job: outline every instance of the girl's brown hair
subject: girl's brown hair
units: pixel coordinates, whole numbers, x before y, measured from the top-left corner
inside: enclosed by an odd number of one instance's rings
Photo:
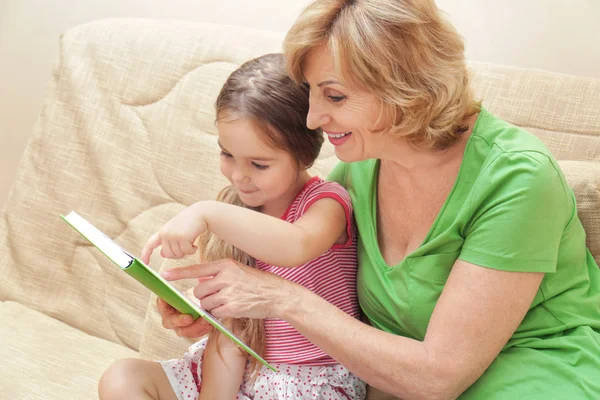
[[[249,266],[255,266],[255,262],[253,258],[210,232],[208,230],[198,238],[197,245],[200,252],[201,259],[206,262],[214,261],[224,259],[231,259],[242,263]],[[236,332],[243,341],[258,354],[262,357],[264,357],[265,344],[264,339],[264,325],[262,320],[256,319],[241,318],[235,321],[237,330]],[[242,207],[247,207],[241,201],[234,187],[232,186],[227,186],[217,195],[217,200],[226,203]],[[251,358],[252,369],[256,372],[260,366],[255,358]],[[223,340],[219,332],[215,330],[211,335],[218,335],[214,338],[218,340]],[[225,324],[231,325],[234,321],[224,321]]]
[[[267,54],[244,63],[228,77],[217,98],[216,105],[217,122],[242,118],[250,118],[262,128],[263,140],[270,146],[287,152],[295,158],[301,168],[309,168],[318,156],[324,140],[321,130],[312,130],[305,127],[309,104],[309,93],[307,88],[294,82],[286,72],[283,54]],[[211,261],[223,259],[232,259],[250,266],[255,266],[255,261],[252,257],[209,232],[200,236],[197,243],[203,261]],[[241,339],[263,358],[265,349],[264,325],[262,320],[243,318],[225,322],[235,324]],[[241,200],[233,186],[227,186],[219,194],[216,200],[242,207],[247,207]],[[260,366],[255,358],[251,358],[251,367],[255,375]],[[220,334],[214,330],[216,336]],[[224,339],[217,336],[217,340]]]
[[[308,54],[317,47],[325,45],[331,50],[336,68],[345,82],[372,92],[392,114],[393,122],[390,131],[406,137],[414,143],[436,148],[445,148],[453,144],[466,127],[460,125],[463,118],[479,111],[480,105],[475,99],[470,88],[464,56],[463,40],[452,25],[444,18],[433,0],[317,0],[310,4],[301,14],[287,34],[284,43],[284,52],[289,73],[297,81],[303,81],[303,64]]]
[[[294,82],[287,73],[285,67],[285,59],[281,53],[272,53],[250,60],[242,65],[228,77],[219,94],[216,101],[217,122],[227,120],[246,118],[252,119],[262,127],[263,138],[269,146],[285,151],[292,155],[303,168],[309,168],[317,158],[324,140],[321,129],[314,130],[308,129],[306,125],[306,119],[309,108],[309,92],[307,88]]]

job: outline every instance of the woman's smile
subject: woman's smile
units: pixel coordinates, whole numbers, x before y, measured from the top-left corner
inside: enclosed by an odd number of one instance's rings
[[[346,142],[349,138],[351,136],[352,132],[325,132],[330,142],[331,143],[335,146],[339,146]]]

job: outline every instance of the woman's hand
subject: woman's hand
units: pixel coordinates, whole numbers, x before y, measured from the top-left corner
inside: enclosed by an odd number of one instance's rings
[[[149,263],[151,254],[157,247],[161,246],[161,256],[164,258],[175,259],[194,254],[198,248],[193,244],[199,235],[205,232],[208,228],[204,215],[210,202],[199,202],[183,210],[164,225],[159,231],[152,235],[144,246],[141,255],[141,259],[145,264]]]
[[[202,318],[198,318],[194,321],[192,315],[182,314],[175,309],[163,300],[159,298],[157,300],[157,307],[162,318],[162,324],[164,328],[173,329],[179,337],[199,338],[209,333],[212,329],[212,325]]]
[[[284,319],[287,313],[300,294],[299,287],[291,282],[270,273],[259,270],[229,259],[177,268],[163,272],[162,276],[168,280],[174,280],[194,278],[201,280],[194,290],[194,295],[201,301],[202,307],[218,318],[227,318],[225,317],[263,319],[269,317],[274,317]]]

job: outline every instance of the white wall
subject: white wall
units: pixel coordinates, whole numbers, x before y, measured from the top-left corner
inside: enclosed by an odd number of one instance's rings
[[[183,19],[240,25],[277,31],[286,31],[309,0],[143,0],[0,0],[0,208],[4,204],[15,175],[19,160],[31,132],[41,105],[45,89],[58,49],[58,37],[61,32],[75,25],[99,18],[116,17],[138,17]],[[510,65],[539,68],[580,75],[600,77],[600,2],[596,0],[470,0],[437,0],[439,6],[446,11],[466,40],[468,58]]]
[[[523,67],[529,67],[584,76],[600,77],[600,1],[595,0],[445,0],[436,0],[439,7],[447,12],[460,33],[464,36],[466,43],[466,54],[469,59]]]

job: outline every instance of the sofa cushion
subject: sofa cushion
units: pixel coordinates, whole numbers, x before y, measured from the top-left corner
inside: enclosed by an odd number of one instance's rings
[[[586,233],[586,243],[599,266],[600,264],[600,163],[593,162],[573,161],[559,161],[559,164],[567,180],[575,195],[577,204],[578,215]]]
[[[79,399],[96,398],[98,380],[104,371],[115,359],[132,357],[136,357],[138,353],[123,346],[84,333],[57,320],[17,303],[11,302],[0,302],[0,387],[0,399]]]

